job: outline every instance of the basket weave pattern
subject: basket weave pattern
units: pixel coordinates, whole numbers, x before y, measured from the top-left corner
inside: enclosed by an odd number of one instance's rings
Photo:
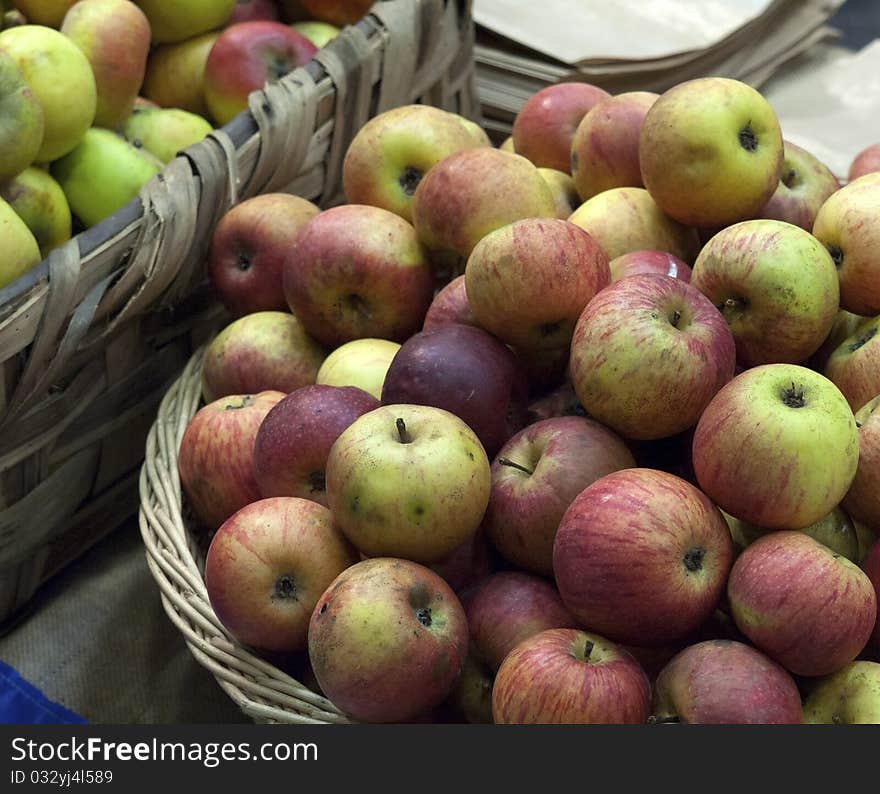
[[[204,260],[215,224],[238,201],[274,190],[295,193],[326,207],[341,202],[341,171],[345,150],[359,128],[372,116],[399,105],[422,101],[478,119],[473,82],[473,32],[469,0],[390,0],[376,4],[364,21],[346,29],[307,65],[250,97],[249,111],[180,154],[121,211],[52,252],[42,264],[0,293],[0,621],[28,599],[39,584],[105,533],[136,512],[137,476],[148,429],[162,395],[194,351],[216,331],[226,316],[207,290]]]

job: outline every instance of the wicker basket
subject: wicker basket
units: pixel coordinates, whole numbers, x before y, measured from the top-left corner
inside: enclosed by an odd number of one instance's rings
[[[214,333],[225,317],[205,284],[205,254],[215,223],[237,201],[270,191],[289,191],[328,207],[341,201],[341,164],[349,142],[367,119],[392,107],[421,101],[478,119],[473,80],[471,0],[386,0],[320,51],[311,63],[250,97],[249,110],[176,158],[127,207],[51,253],[45,262],[0,292],[0,621],[27,602],[41,583],[137,510],[137,477],[147,433],[160,399],[195,349]]]

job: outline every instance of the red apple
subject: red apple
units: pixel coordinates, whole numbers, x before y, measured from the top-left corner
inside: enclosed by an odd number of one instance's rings
[[[464,604],[469,629],[471,646],[477,658],[486,663],[493,672],[498,670],[508,653],[522,641],[546,629],[561,628],[577,628],[578,624],[565,607],[555,587],[543,578],[515,571],[504,571],[492,575],[467,594]]]
[[[642,645],[660,645],[682,638],[700,626],[713,611],[721,596],[734,557],[730,533],[719,511],[702,492],[682,479],[660,471],[633,468],[611,473],[590,485],[575,498],[561,520],[554,545],[553,565],[556,582],[564,603],[583,626],[621,642]]]
[[[271,408],[285,396],[282,392],[266,391],[255,395],[233,395],[213,402],[203,407],[193,416],[182,437],[178,460],[178,468],[181,484],[189,505],[201,523],[211,530],[215,530],[236,511],[261,498],[253,473],[253,447],[258,428]]]
[[[425,315],[422,330],[430,330],[440,326],[452,323],[457,323],[477,326],[468,303],[465,280],[465,276],[463,274],[453,279],[440,290],[436,294]]]
[[[862,568],[868,577],[874,589],[875,597],[880,605],[880,543],[875,542],[869,551],[862,563]],[[880,615],[879,613],[874,626],[872,637],[872,641],[874,653],[880,655]]]
[[[305,499],[281,497],[256,501],[240,509],[224,522],[213,537],[205,560],[205,582],[211,606],[227,630],[242,643],[264,650],[291,653],[306,649],[309,622],[315,605],[328,586],[342,571],[359,561],[357,553],[334,524],[332,515],[327,508]]]
[[[259,20],[280,21],[280,13],[277,5],[274,0],[237,0],[237,3],[225,25],[225,27],[240,23]]]
[[[661,672],[653,687],[652,720],[659,723],[708,724],[800,724],[802,720],[800,694],[794,680],[785,669],[750,646],[732,640],[709,640],[689,646],[674,657]]]
[[[588,111],[600,102],[609,98],[610,94],[599,87],[583,82],[562,82],[547,87],[533,94],[520,109],[514,121],[512,135],[516,152],[530,160],[537,166],[551,168],[567,173],[571,173],[571,160],[572,140],[579,124]]]
[[[831,674],[855,659],[864,648],[875,626],[878,601],[869,577],[856,565],[806,534],[795,531],[779,531],[768,534],[752,543],[740,554],[730,573],[727,592],[736,625],[754,645],[794,674],[804,676],[821,676]]]
[[[565,416],[543,420],[530,425],[511,438],[500,450],[492,465],[492,487],[489,504],[483,523],[486,532],[498,550],[518,567],[544,575],[552,575],[553,542],[562,516],[575,497],[587,486],[609,473],[637,465],[628,448],[614,432],[595,421],[577,416]]]
[[[629,438],[648,440],[674,435],[694,426],[718,390],[734,376],[735,348],[733,337],[721,313],[696,288],[683,281],[656,274],[642,274],[623,279],[604,289],[588,304],[577,322],[571,348],[570,375],[579,399],[589,415]]]
[[[600,636],[575,629],[550,629],[525,640],[507,656],[496,675],[492,697],[494,722],[498,724],[641,724],[646,722],[650,711],[650,684],[644,671],[628,652]]]
[[[356,23],[366,14],[373,4],[374,0],[296,0],[302,9],[312,18],[338,26],[351,25]]]
[[[560,385],[541,397],[535,399],[528,405],[527,424],[531,424],[542,420],[564,416],[587,416],[579,401],[570,380],[565,380]]]
[[[379,406],[379,400],[357,387],[340,387],[321,385],[308,385],[291,392],[269,412],[263,421],[256,436],[254,448],[254,476],[262,497],[294,496],[312,500],[326,506],[325,467],[330,450],[337,437],[358,417]]]
[[[479,328],[457,324],[449,324],[415,334],[403,344],[392,361],[383,384],[382,401],[385,405],[402,403],[432,406],[446,410],[461,418],[475,433],[491,458],[511,435],[524,426],[527,402],[527,384],[514,354],[496,338]]]
[[[360,205],[343,205],[326,210],[306,224],[284,262],[284,290],[289,305],[311,335],[323,343],[334,347],[355,339],[370,337],[401,342],[420,328],[433,295],[433,277],[423,249],[412,226],[398,216],[384,209]]]
[[[257,311],[286,310],[287,304],[283,289],[283,261],[305,224],[321,211],[312,203],[297,196],[280,193],[270,193],[248,199],[229,210],[220,220],[213,232],[208,257],[208,273],[213,289],[224,306],[236,317]]]
[[[307,335],[297,317],[285,312],[257,312],[237,319],[220,332],[209,345],[205,353],[202,371],[202,390],[205,401],[210,402],[224,396],[274,390],[287,394],[315,382],[317,374],[326,356],[326,351]]]
[[[288,25],[278,22],[259,20],[240,23],[227,27],[220,33],[209,54],[204,71],[204,97],[210,114],[218,124],[225,125],[247,108],[248,96],[252,92],[263,88],[266,83],[278,80],[297,67],[305,65],[318,50],[313,43]]]
[[[639,250],[620,255],[609,262],[611,281],[616,281],[628,276],[649,273],[655,273],[679,279],[686,282],[690,282],[692,272],[690,267],[679,258],[667,252],[654,250]]]
[[[849,489],[842,502],[842,507],[851,517],[872,527],[880,527],[880,394],[856,411],[855,417],[859,435],[859,450],[858,465],[855,476]]]
[[[473,536],[458,546],[445,558],[439,562],[428,564],[430,568],[447,582],[456,594],[461,594],[476,585],[492,573],[495,561],[492,549],[483,530],[479,528]]]
[[[849,337],[843,340],[829,356],[824,368],[824,373],[840,390],[846,398],[854,413],[880,393],[880,316],[873,318],[863,320]]]
[[[377,558],[359,562],[340,574],[320,598],[311,617],[308,636],[309,658],[321,688],[337,707],[355,719],[370,722],[400,722],[412,718],[445,700],[460,675],[467,651],[468,631],[464,610],[450,587],[430,569],[405,559]]]
[[[528,383],[530,398],[537,398],[561,386],[567,377],[570,355],[570,344],[565,346],[551,349],[533,350],[512,347]]]
[[[848,181],[851,182],[865,174],[880,171],[880,143],[870,145],[858,153],[853,160],[848,171]]]

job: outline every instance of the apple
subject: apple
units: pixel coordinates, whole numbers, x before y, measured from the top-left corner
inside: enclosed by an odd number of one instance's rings
[[[72,222],[70,209],[63,191],[58,183],[44,170],[33,166],[24,170],[15,177],[0,184],[0,197],[8,202],[17,215],[23,220],[33,235],[40,249],[40,257],[45,258],[52,249],[70,239],[72,231]]]
[[[27,83],[15,60],[0,49],[0,181],[14,177],[30,166],[36,158],[40,148],[44,132],[44,122],[42,106]]]
[[[852,519],[839,507],[835,507],[828,515],[800,531],[825,545],[834,552],[854,562],[859,563],[859,549],[858,536]],[[737,554],[757,539],[775,531],[762,528],[723,513],[730,530],[735,546]]]
[[[538,171],[551,189],[556,207],[556,217],[563,220],[568,219],[575,209],[580,205],[581,201],[571,176],[564,172],[548,168],[539,167]]]
[[[570,344],[575,324],[587,304],[610,280],[608,260],[604,252],[588,233],[568,221],[556,219],[523,219],[489,233],[476,245],[467,261],[465,275],[468,304],[476,323],[506,343],[523,350],[551,350],[566,347]]]
[[[280,12],[275,0],[237,0],[236,4],[223,26],[226,27],[243,22],[261,20],[280,21]]]
[[[478,147],[456,152],[437,163],[420,182],[413,197],[412,211],[413,223],[420,239],[428,250],[438,271],[450,270],[453,276],[462,273],[468,256],[479,241],[490,232],[522,218],[556,218],[556,208],[551,189],[536,167],[519,155],[484,147]]]
[[[201,141],[214,130],[212,124],[202,117],[187,111],[175,108],[143,108],[136,108],[125,120],[121,130],[124,137],[137,148],[143,148],[164,164],[168,163],[176,157],[179,152]]]
[[[207,265],[209,279],[216,295],[234,317],[258,311],[287,310],[283,287],[283,262],[305,224],[320,212],[317,206],[303,198],[282,193],[269,193],[244,200],[226,212],[217,224],[212,233]]]
[[[204,97],[203,88],[205,67],[210,52],[219,35],[215,30],[177,43],[165,44],[154,47],[149,55],[143,88],[144,96],[164,108],[177,108],[206,118],[209,112]]]
[[[835,316],[830,332],[817,351],[809,359],[809,366],[818,371],[823,371],[832,353],[848,338],[857,332],[863,323],[867,322],[871,319],[863,316],[854,314],[841,308]]]
[[[446,324],[455,323],[477,326],[468,302],[465,279],[465,275],[463,274],[453,279],[436,293],[425,315],[422,330],[430,330]]]
[[[855,413],[880,392],[880,316],[872,318],[863,320],[849,337],[842,341],[838,347],[830,354],[824,368],[824,373],[843,393]]]
[[[311,618],[308,634],[309,660],[322,690],[340,710],[357,720],[372,722],[403,722],[442,702],[449,695],[461,672],[467,652],[467,626],[463,608],[449,586],[430,569],[405,559],[377,558],[359,562],[338,575],[318,601]]]
[[[690,264],[699,252],[699,242],[696,231],[682,225],[665,214],[658,206],[650,194],[643,188],[623,187],[606,190],[586,200],[568,219],[589,233],[601,246],[610,260],[633,251],[649,249],[666,251]]]
[[[880,393],[855,412],[855,420],[858,428],[859,448],[858,464],[855,476],[848,491],[842,500],[842,506],[854,519],[874,527],[880,527]]]
[[[798,226],[811,232],[818,210],[827,198],[839,189],[840,184],[837,178],[826,165],[809,152],[788,141],[784,141],[784,156],[782,170],[778,186],[772,196],[758,213],[758,217],[784,221]]]
[[[149,20],[154,43],[174,43],[186,40],[221,27],[230,17],[236,4],[236,0],[190,0],[186,2],[167,2],[167,0],[138,0],[138,4]]]
[[[209,530],[215,530],[236,511],[261,498],[253,473],[253,448],[258,429],[269,410],[286,395],[280,392],[267,391],[252,395],[232,395],[208,404],[197,411],[188,424],[182,438],[178,458],[178,468],[181,485],[189,506],[199,521]]]
[[[531,350],[519,348],[512,348],[519,362],[521,369],[527,380],[530,399],[545,395],[549,392],[561,386],[568,376],[568,368],[570,356],[570,343],[563,346],[544,350]]]
[[[400,217],[384,209],[362,205],[343,205],[326,210],[306,223],[283,263],[283,287],[288,304],[312,336],[328,346],[337,346],[354,339],[370,337],[402,342],[420,328],[433,296],[433,276],[424,250],[412,226]]]
[[[516,571],[503,571],[491,575],[470,592],[463,603],[468,624],[472,651],[476,658],[487,665],[490,671],[496,672],[506,657],[520,642],[547,629],[564,628],[577,628],[578,624],[565,607],[554,585],[543,578]]]
[[[0,262],[0,289],[12,283],[41,261],[41,257],[38,243],[24,221],[18,216],[13,208],[4,200],[0,197],[0,238],[3,242],[3,256]]]
[[[317,374],[326,354],[322,347],[309,337],[296,317],[285,312],[258,312],[241,317],[228,325],[210,342],[205,352],[202,369],[202,394],[207,403],[225,396],[272,390],[288,394],[306,385],[314,384]]]
[[[114,129],[120,126],[132,111],[135,99],[143,83],[151,37],[150,23],[140,8],[129,0],[80,0],[67,12],[60,30],[82,50],[91,65],[95,80],[97,99],[94,125]]]
[[[644,185],[663,211],[683,224],[700,227],[724,226],[755,216],[776,191],[782,168],[784,150],[780,125],[773,108],[758,91],[744,82],[711,75],[678,83],[663,93],[649,109],[643,121],[639,145],[639,159]]]
[[[226,28],[221,32],[209,54],[205,65],[203,86],[205,100],[211,117],[219,124],[226,124],[248,108],[248,97],[252,92],[263,88],[267,82],[277,81],[294,69],[307,64],[318,50],[313,43],[289,26],[279,22],[260,20],[240,23]]]
[[[469,724],[493,724],[492,707],[492,690],[494,678],[494,673],[483,663],[476,658],[473,652],[469,651],[465,659],[461,674],[449,697],[449,701],[458,714]]]
[[[341,27],[347,25],[352,25],[359,21],[369,10],[373,4],[373,0],[298,0],[299,4],[308,15],[317,20],[326,22]]]
[[[823,676],[834,672],[855,659],[865,646],[875,625],[877,606],[875,593],[868,577],[858,566],[802,532],[783,530],[766,535],[748,546],[737,559],[730,573],[727,595],[736,625],[756,647],[798,676]]]
[[[848,170],[848,182],[851,182],[868,173],[880,171],[880,144],[872,144],[859,152],[854,158]]]
[[[223,625],[238,641],[262,650],[291,653],[303,650],[308,646],[308,630],[312,611],[324,591],[339,574],[359,561],[357,554],[335,525],[329,509],[312,501],[293,497],[279,497],[256,501],[240,509],[222,524],[212,539],[205,559],[205,584],[211,606]]]
[[[124,138],[107,129],[92,127],[85,132],[80,141],[72,151],[51,163],[51,174],[61,187],[73,214],[87,226],[92,226],[113,214],[138,195],[143,186],[161,171],[162,164],[150,154],[129,144]]]
[[[829,254],[809,232],[783,221],[757,219],[731,225],[714,235],[703,248],[694,263],[691,284],[705,294],[724,316],[736,340],[737,360],[745,367],[771,363],[802,363],[819,348],[829,333],[839,308],[839,289],[834,264]]]
[[[475,147],[493,147],[492,141],[487,132],[476,122],[457,113],[453,113],[453,119],[459,123],[467,132],[470,137],[472,142]]]
[[[858,540],[859,550],[857,561],[862,564],[880,537],[880,533],[856,519],[852,519]]]
[[[76,44],[57,30],[37,25],[25,25],[0,31],[0,50],[5,51],[16,63],[32,93],[42,108],[43,120],[43,136],[35,159],[39,162],[54,160],[68,153],[76,147],[95,118],[97,97],[95,78],[89,61]]]
[[[596,634],[569,628],[546,630],[522,642],[506,657],[495,678],[492,700],[494,722],[498,724],[644,724],[650,713],[650,684],[644,671],[631,655],[621,647]]]
[[[577,495],[586,487],[610,472],[637,466],[628,448],[616,434],[597,422],[580,416],[559,416],[532,423],[512,437],[501,449],[492,463],[492,485],[489,504],[483,523],[486,533],[503,556],[520,568],[552,577],[553,545],[557,529],[565,511]]]
[[[640,250],[622,254],[609,262],[611,281],[616,281],[628,276],[649,273],[656,273],[678,279],[690,283],[692,271],[688,265],[677,257],[667,252],[654,250]]]
[[[496,338],[479,328],[457,324],[449,324],[415,334],[403,344],[392,361],[384,380],[381,402],[388,404],[407,403],[441,408],[456,415],[472,429],[488,455],[493,456],[510,437],[525,425],[528,387],[515,355]]]
[[[874,589],[875,595],[878,600],[878,604],[880,604],[880,543],[875,541],[868,551],[864,559],[861,564],[862,568],[868,577]],[[879,613],[872,634],[873,651],[880,656],[880,615]]]
[[[874,221],[880,211],[880,172],[867,174],[849,183],[831,195],[820,207],[811,232],[828,250],[836,266],[840,282],[840,307],[856,314],[870,316],[880,315],[880,281],[876,254],[880,241],[880,231]]]
[[[318,21],[309,20],[292,23],[292,28],[308,39],[319,49],[324,47],[325,45],[338,36],[341,31],[337,26],[327,23]]]
[[[700,418],[693,439],[693,464],[700,487],[727,513],[767,529],[800,529],[820,520],[842,501],[855,476],[859,453],[858,431],[852,411],[837,387],[822,375],[799,365],[773,364],[751,368],[737,376],[717,393]]]
[[[385,378],[391,362],[402,345],[389,340],[371,338],[355,339],[339,346],[327,356],[317,374],[316,383],[340,387],[350,386],[360,388],[378,400],[381,396]]]
[[[867,724],[880,724],[880,663],[868,661],[855,661],[832,674],[819,680],[809,692],[803,704],[803,721],[807,724],[832,724],[836,725]]]
[[[445,580],[457,595],[470,590],[494,571],[496,558],[484,531],[481,526],[473,536],[462,543],[443,559],[428,566]]]
[[[659,674],[653,688],[652,721],[659,723],[708,724],[801,724],[801,697],[795,681],[783,667],[748,645],[730,640],[708,640],[689,646],[674,657]]]
[[[694,287],[683,281],[656,274],[643,274],[623,279],[602,290],[585,308],[576,325],[571,348],[570,375],[578,398],[588,414],[626,437],[643,440],[658,439],[677,434],[695,425],[712,398],[734,375],[735,349],[733,338],[720,312]]]
[[[662,645],[684,637],[699,627],[711,614],[722,595],[733,558],[733,543],[721,513],[699,489],[674,475],[652,469],[632,468],[611,473],[586,487],[569,505],[558,527],[553,552],[553,571],[562,600],[582,626],[615,640],[638,645]]]
[[[54,28],[60,27],[67,12],[78,0],[13,0],[13,6],[25,16],[29,24],[39,25]]]
[[[561,82],[537,91],[522,106],[515,117],[512,133],[515,151],[539,166],[570,173],[572,141],[576,130],[583,117],[598,103],[609,98],[610,94],[599,87],[583,82]]]
[[[618,187],[643,187],[639,159],[639,144],[641,129],[645,116],[658,97],[656,93],[641,91],[621,93],[607,98],[592,107],[578,125],[571,143],[571,173],[576,189],[582,200],[586,200],[605,190]]]
[[[512,135],[504,139],[501,144],[497,147],[501,150],[511,153],[516,153],[514,141]]]
[[[326,506],[325,471],[326,463],[331,447],[340,434],[358,417],[379,407],[379,400],[358,388],[315,385],[304,386],[293,391],[270,410],[260,426],[254,444],[254,476],[262,497],[293,496],[311,500]]]
[[[490,468],[488,459],[475,433],[457,416],[436,407],[416,405],[384,405],[357,418],[337,439],[330,451],[325,472],[328,505],[346,535],[365,556],[397,556],[423,563],[439,562],[476,533],[489,500]]]
[[[342,173],[344,192],[348,203],[369,205],[384,208],[412,223],[413,196],[421,180],[437,163],[453,153],[476,147],[472,135],[455,114],[427,105],[404,105],[384,112],[367,121],[356,133],[345,154]]]

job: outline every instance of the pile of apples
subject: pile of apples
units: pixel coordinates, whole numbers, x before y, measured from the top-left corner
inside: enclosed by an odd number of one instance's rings
[[[247,95],[305,63],[345,25],[358,21],[372,4],[363,0],[307,0],[277,3],[265,0],[15,0],[12,11],[0,0],[0,248],[0,288],[12,283],[78,230],[93,226],[122,207],[181,150],[203,139],[216,126],[226,124],[247,107]]]
[[[343,164],[346,205],[322,210],[295,196],[270,193],[235,206],[216,227],[208,262],[213,289],[235,318],[206,349],[201,379],[205,401],[181,437],[179,471],[187,509],[203,531],[206,589],[216,615],[234,638],[324,694],[353,720],[387,722],[442,720],[507,723],[743,723],[880,722],[880,543],[880,173],[859,174],[871,153],[859,158],[845,187],[809,152],[784,142],[777,116],[759,92],[736,80],[708,77],[682,83],[661,94],[609,94],[586,83],[562,83],[536,93],[518,113],[511,138],[496,149],[473,122],[430,106],[407,106],[376,116],[356,134]]]

